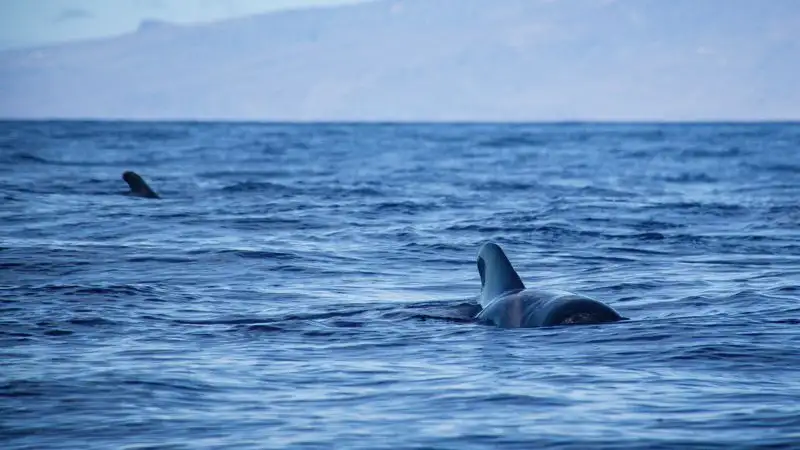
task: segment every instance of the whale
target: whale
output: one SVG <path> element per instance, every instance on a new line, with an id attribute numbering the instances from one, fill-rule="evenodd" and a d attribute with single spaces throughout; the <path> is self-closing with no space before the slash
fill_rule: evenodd
<path id="1" fill-rule="evenodd" d="M 130 190 L 126 195 L 155 199 L 159 199 L 160 197 L 156 192 L 152 190 L 148 184 L 143 179 L 140 175 L 132 171 L 125 171 L 122 176 L 122 179 L 130 186 Z"/>
<path id="2" fill-rule="evenodd" d="M 597 300 L 567 291 L 527 288 L 500 246 L 493 242 L 487 242 L 480 248 L 477 260 L 477 266 L 481 282 L 481 291 L 479 299 L 480 310 L 475 317 L 477 321 L 503 328 L 528 328 L 578 324 L 599 324 L 620 321 L 624 318 L 611 307 Z"/>

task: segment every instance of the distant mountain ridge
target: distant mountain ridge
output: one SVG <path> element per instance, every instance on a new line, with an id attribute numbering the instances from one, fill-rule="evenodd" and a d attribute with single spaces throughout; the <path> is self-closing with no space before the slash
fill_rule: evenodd
<path id="1" fill-rule="evenodd" d="M 145 20 L 136 32 L 118 37 L 0 53 L 0 116 L 13 118 L 218 119 L 249 120 L 516 120 L 800 120 L 800 2 L 783 0 L 392 0 L 328 8 L 277 12 L 206 24 L 178 25 Z"/>

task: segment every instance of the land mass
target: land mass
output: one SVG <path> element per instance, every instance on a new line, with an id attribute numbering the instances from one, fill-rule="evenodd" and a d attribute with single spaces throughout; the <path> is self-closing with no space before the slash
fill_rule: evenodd
<path id="1" fill-rule="evenodd" d="M 626 120 L 800 120 L 800 2 L 790 0 L 383 0 L 346 6 L 270 13 L 204 24 L 184 25 L 145 20 L 136 32 L 111 38 L 0 52 L 0 116 L 8 118 L 47 118 L 331 121 L 461 121 Z"/>

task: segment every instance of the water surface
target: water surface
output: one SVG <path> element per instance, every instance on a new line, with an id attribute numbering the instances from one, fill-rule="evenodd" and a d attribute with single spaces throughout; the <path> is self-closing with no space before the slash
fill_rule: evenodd
<path id="1" fill-rule="evenodd" d="M 636 124 L 468 125 L 7 122 L 0 124 L 0 440 L 6 449 L 209 448 L 675 448 L 679 446 L 751 448 L 800 442 L 800 205 L 800 124 Z M 630 319 L 616 324 L 501 330 L 471 321 L 480 284 L 475 259 L 481 243 L 499 242 L 528 285 L 566 289 L 601 299 Z M 121 173 L 137 170 L 162 197 L 162 201 L 128 197 Z"/>

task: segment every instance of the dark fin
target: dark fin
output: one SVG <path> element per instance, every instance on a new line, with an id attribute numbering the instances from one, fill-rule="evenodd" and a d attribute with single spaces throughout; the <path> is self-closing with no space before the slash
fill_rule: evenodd
<path id="1" fill-rule="evenodd" d="M 156 192 L 152 190 L 142 178 L 137 173 L 130 171 L 123 172 L 122 178 L 129 186 L 131 190 L 130 194 L 141 197 L 148 198 L 159 199 L 160 197 Z"/>
<path id="2" fill-rule="evenodd" d="M 489 242 L 484 245 L 479 252 L 477 263 L 479 273 L 481 278 L 482 286 L 481 304 L 485 306 L 487 302 L 499 295 L 508 292 L 517 291 L 525 289 L 524 284 L 501 248 L 495 243 Z"/>

